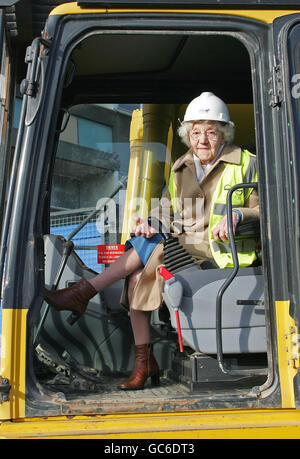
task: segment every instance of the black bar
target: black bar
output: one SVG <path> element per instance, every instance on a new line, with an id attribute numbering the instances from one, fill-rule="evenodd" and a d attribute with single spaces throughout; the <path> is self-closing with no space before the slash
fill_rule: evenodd
<path id="1" fill-rule="evenodd" d="M 238 305 L 247 306 L 251 306 L 264 305 L 264 301 L 262 300 L 237 300 L 236 303 Z"/>

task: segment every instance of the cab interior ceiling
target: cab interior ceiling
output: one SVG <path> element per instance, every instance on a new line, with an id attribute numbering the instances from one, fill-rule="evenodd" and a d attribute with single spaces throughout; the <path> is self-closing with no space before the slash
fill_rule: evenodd
<path id="1" fill-rule="evenodd" d="M 74 73 L 72 81 L 63 91 L 63 105 L 68 106 L 81 103 L 181 103 L 185 103 L 198 95 L 203 91 L 212 91 L 229 103 L 252 103 L 252 90 L 250 57 L 247 49 L 241 41 L 231 35 L 206 33 L 194 35 L 122 33 L 92 34 L 80 42 L 73 50 L 69 62 L 69 71 Z"/>

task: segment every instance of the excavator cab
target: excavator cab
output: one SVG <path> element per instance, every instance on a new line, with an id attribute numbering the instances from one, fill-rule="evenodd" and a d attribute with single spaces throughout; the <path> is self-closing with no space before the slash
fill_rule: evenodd
<path id="1" fill-rule="evenodd" d="M 288 351 L 289 369 L 285 368 L 285 348 L 291 349 L 284 336 L 295 338 L 296 329 L 298 283 L 293 270 L 298 262 L 295 249 L 298 245 L 297 232 L 287 237 L 287 222 L 297 229 L 297 157 L 292 155 L 297 137 L 291 129 L 296 100 L 285 102 L 279 89 L 281 72 L 287 86 L 287 69 L 278 65 L 278 56 L 289 56 L 281 62 L 299 62 L 291 57 L 299 27 L 299 17 L 275 20 L 277 12 L 245 11 L 176 10 L 174 14 L 164 9 L 152 10 L 101 9 L 99 1 L 94 9 L 88 3 L 61 5 L 51 13 L 41 36 L 34 40 L 26 53 L 27 75 L 21 86 L 23 101 L 3 236 L 1 256 L 5 263 L 3 298 L 3 328 L 10 331 L 1 358 L 2 373 L 14 383 L 12 403 L 15 417 L 106 413 L 164 411 L 295 406 L 295 397 L 290 382 L 297 378 L 297 353 Z M 68 311 L 57 312 L 44 301 L 44 288 L 62 289 L 84 277 L 89 279 L 101 272 L 124 252 L 124 245 L 130 235 L 134 214 L 147 219 L 151 207 L 156 205 L 168 183 L 172 165 L 186 150 L 176 132 L 188 103 L 204 91 L 212 91 L 226 102 L 236 127 L 234 143 L 256 154 L 259 180 L 246 186 L 257 187 L 262 215 L 258 227 L 238 228 L 256 237 L 258 262 L 247 268 L 237 266 L 233 234 L 230 239 L 234 268 L 219 269 L 212 267 L 201 269 L 182 255 L 176 242 L 165 235 L 165 265 L 173 280 L 164 280 L 162 305 L 151 316 L 151 337 L 161 372 L 161 386 L 153 389 L 147 383 L 143 391 L 122 392 L 116 387 L 131 371 L 133 364 L 133 338 L 128 311 L 119 303 L 124 281 L 119 281 L 95 296 L 82 317 L 76 323 Z M 21 357 L 17 372 L 10 364 L 11 352 Z M 289 50 L 279 47 L 285 33 L 289 35 Z M 231 212 L 231 189 L 228 193 L 227 212 Z M 172 249 L 180 251 L 174 266 Z"/>

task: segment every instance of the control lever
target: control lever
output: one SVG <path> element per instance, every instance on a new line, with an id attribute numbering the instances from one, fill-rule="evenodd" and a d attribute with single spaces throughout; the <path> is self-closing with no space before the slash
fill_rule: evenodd
<path id="1" fill-rule="evenodd" d="M 167 232 L 164 226 L 160 220 L 158 218 L 149 216 L 147 220 L 148 225 L 155 229 L 158 233 L 162 235 L 165 241 L 168 241 L 169 239 L 173 239 L 170 233 Z M 130 237 L 134 237 L 135 235 L 134 233 L 130 233 Z"/>
<path id="2" fill-rule="evenodd" d="M 166 229 L 163 224 L 158 218 L 151 216 L 147 219 L 149 225 L 160 233 L 163 237 L 165 241 L 168 241 L 169 239 L 173 239 L 173 238 L 170 233 L 167 232 Z"/>

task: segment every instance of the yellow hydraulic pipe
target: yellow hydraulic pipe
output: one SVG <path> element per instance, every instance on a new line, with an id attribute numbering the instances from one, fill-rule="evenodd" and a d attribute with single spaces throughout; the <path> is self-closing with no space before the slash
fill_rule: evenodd
<path id="1" fill-rule="evenodd" d="M 128 175 L 127 188 L 125 204 L 121 243 L 124 244 L 129 237 L 133 223 L 133 218 L 132 218 L 136 211 L 138 188 L 139 175 L 141 160 L 141 156 L 143 133 L 143 117 L 142 110 L 137 110 L 133 111 L 130 129 L 130 157 Z"/>
<path id="2" fill-rule="evenodd" d="M 164 178 L 167 148 L 170 132 L 170 125 L 173 118 L 174 110 L 174 106 L 169 104 L 145 104 L 143 108 L 143 123 L 144 127 L 143 146 L 143 162 L 141 172 L 139 194 L 141 201 L 141 206 L 139 210 L 140 216 L 144 219 L 148 214 L 151 207 L 151 198 L 160 198 L 162 193 L 165 182 Z"/>

